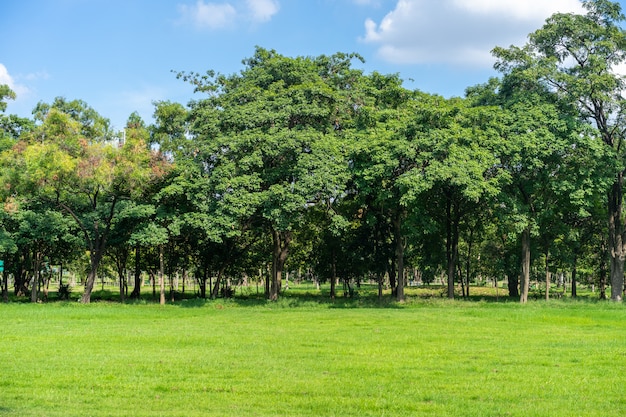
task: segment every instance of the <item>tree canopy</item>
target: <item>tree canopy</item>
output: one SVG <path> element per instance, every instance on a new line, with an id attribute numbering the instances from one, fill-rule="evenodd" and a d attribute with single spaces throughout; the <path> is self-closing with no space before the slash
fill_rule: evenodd
<path id="1" fill-rule="evenodd" d="M 619 4 L 604 0 L 586 0 L 586 14 L 555 14 L 530 36 L 527 45 L 493 49 L 501 76 L 467 88 L 465 97 L 445 97 L 407 89 L 397 74 L 366 73 L 353 67 L 360 55 L 340 52 L 330 55 L 289 57 L 258 46 L 238 74 L 179 72 L 175 76 L 192 85 L 199 98 L 186 105 L 167 101 L 154 102 L 154 122 L 148 125 L 134 112 L 122 132 L 113 132 L 108 120 L 83 101 L 61 98 L 35 106 L 32 121 L 5 114 L 6 102 L 16 96 L 7 86 L 0 86 L 0 156 L 3 209 L 0 216 L 0 252 L 13 279 L 15 294 L 28 293 L 35 301 L 43 264 L 85 264 L 83 302 L 89 302 L 96 277 L 109 262 L 114 263 L 122 300 L 126 295 L 126 280 L 134 267 L 135 288 L 130 296 L 139 296 L 142 271 L 161 280 L 161 300 L 165 299 L 165 276 L 191 275 L 199 287 L 198 295 L 216 297 L 230 294 L 230 283 L 259 279 L 269 300 L 278 300 L 291 272 L 331 284 L 330 297 L 336 297 L 335 285 L 343 282 L 346 296 L 354 295 L 353 285 L 366 281 L 377 283 L 381 297 L 386 287 L 397 301 L 405 300 L 405 285 L 441 281 L 447 297 L 456 297 L 459 284 L 467 297 L 470 282 L 507 281 L 510 296 L 527 302 L 532 281 L 543 282 L 547 298 L 552 273 L 571 274 L 573 296 L 582 269 L 587 281 L 604 289 L 609 284 L 613 301 L 623 298 L 626 231 L 623 220 L 624 139 L 625 125 L 624 77 L 616 71 L 626 58 L 626 32 L 620 28 L 624 20 Z"/>

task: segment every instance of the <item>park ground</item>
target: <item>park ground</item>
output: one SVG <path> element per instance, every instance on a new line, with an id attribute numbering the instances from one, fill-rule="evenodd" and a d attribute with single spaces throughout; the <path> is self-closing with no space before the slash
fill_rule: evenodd
<path id="1" fill-rule="evenodd" d="M 470 300 L 446 300 L 437 288 L 410 289 L 408 301 L 401 304 L 386 300 L 381 302 L 365 288 L 351 299 L 328 300 L 311 287 L 291 287 L 278 302 L 267 302 L 253 293 L 241 293 L 230 299 L 206 300 L 188 298 L 161 306 L 148 299 L 123 304 L 113 302 L 115 291 L 104 288 L 91 305 L 57 301 L 35 304 L 14 301 L 0 306 L 3 323 L 0 341 L 0 416 L 332 416 L 623 416 L 626 412 L 624 361 L 626 357 L 626 309 L 622 304 L 600 301 L 591 293 L 578 299 L 531 300 L 526 306 L 478 287 Z"/>

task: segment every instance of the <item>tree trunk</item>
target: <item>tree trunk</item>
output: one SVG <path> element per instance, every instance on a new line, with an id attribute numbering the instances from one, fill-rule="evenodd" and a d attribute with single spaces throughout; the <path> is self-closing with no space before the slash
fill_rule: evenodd
<path id="1" fill-rule="evenodd" d="M 211 299 L 215 299 L 218 297 L 219 293 L 219 289 L 221 284 L 222 278 L 225 268 L 225 266 L 222 266 L 218 272 L 214 285 L 212 288 L 211 293 Z"/>
<path id="2" fill-rule="evenodd" d="M 528 299 L 530 272 L 530 227 L 528 226 L 523 230 L 521 239 L 522 241 L 522 260 L 521 265 L 520 300 L 521 303 L 526 303 Z"/>
<path id="3" fill-rule="evenodd" d="M 2 297 L 4 302 L 8 304 L 8 275 L 6 271 L 1 271 L 2 277 Z"/>
<path id="4" fill-rule="evenodd" d="M 468 244 L 466 264 L 466 273 L 465 277 L 466 283 L 466 296 L 469 300 L 470 295 L 470 291 L 471 269 L 471 260 L 473 244 L 474 228 L 470 228 L 470 233 L 467 244 Z"/>
<path id="5" fill-rule="evenodd" d="M 154 270 L 149 270 L 148 275 L 149 273 L 149 282 L 152 287 L 152 300 L 155 301 L 156 301 L 156 279 Z"/>
<path id="6" fill-rule="evenodd" d="M 335 300 L 336 296 L 336 283 L 337 279 L 336 268 L 336 254 L 334 250 L 333 249 L 332 258 L 331 272 L 330 289 L 330 296 L 331 300 Z"/>
<path id="7" fill-rule="evenodd" d="M 38 285 L 39 275 L 37 271 L 34 271 L 33 278 L 31 286 L 31 302 L 36 304 L 38 296 L 37 289 L 38 291 Z"/>
<path id="8" fill-rule="evenodd" d="M 47 303 L 49 292 L 49 285 L 51 280 L 51 276 L 52 274 L 50 270 L 44 277 L 44 284 L 45 282 L 44 289 L 44 301 L 46 301 Z"/>
<path id="9" fill-rule="evenodd" d="M 208 266 L 204 265 L 202 273 L 198 280 L 200 292 L 200 297 L 203 299 L 207 298 L 206 297 L 206 289 L 208 277 Z"/>
<path id="10" fill-rule="evenodd" d="M 447 233 L 446 244 L 447 266 L 447 296 L 450 300 L 454 298 L 454 280 L 459 254 L 458 250 L 459 236 L 459 227 L 458 225 L 459 221 L 458 209 L 452 205 L 452 203 L 448 197 L 446 223 Z"/>
<path id="11" fill-rule="evenodd" d="M 403 215 L 402 213 L 398 213 L 394 222 L 394 229 L 396 248 L 397 281 L 396 293 L 396 297 L 397 301 L 403 302 L 405 300 L 404 287 L 404 244 L 402 234 L 402 219 Z"/>
<path id="12" fill-rule="evenodd" d="M 33 281 L 31 289 L 31 302 L 36 303 L 38 299 L 38 291 L 40 278 L 40 274 L 42 259 L 42 254 L 38 251 L 34 253 L 33 277 Z"/>
<path id="13" fill-rule="evenodd" d="M 119 287 L 120 304 L 125 302 L 125 271 L 118 271 Z"/>
<path id="14" fill-rule="evenodd" d="M 135 262 L 134 281 L 134 285 L 133 290 L 131 294 L 131 298 L 135 298 L 136 299 L 140 298 L 140 295 L 142 283 L 141 275 L 140 260 L 140 246 L 136 244 L 135 249 Z"/>
<path id="15" fill-rule="evenodd" d="M 507 276 L 507 284 L 509 295 L 510 297 L 514 297 L 516 298 L 520 296 L 519 287 L 519 283 L 518 274 L 513 272 L 510 272 Z"/>
<path id="16" fill-rule="evenodd" d="M 576 298 L 577 296 L 577 255 L 574 255 L 573 263 L 572 267 L 571 276 L 571 294 L 572 298 Z"/>
<path id="17" fill-rule="evenodd" d="M 604 257 L 604 253 L 606 253 L 606 250 L 601 250 L 602 256 L 600 256 L 600 261 L 599 284 L 600 294 L 599 296 L 601 300 L 606 300 L 606 292 L 607 270 L 607 260 L 605 255 Z M 603 243 L 603 249 L 606 249 L 604 242 Z"/>
<path id="18" fill-rule="evenodd" d="M 622 216 L 623 173 L 619 173 L 617 178 L 614 183 L 609 196 L 608 209 L 609 207 L 609 244 L 611 299 L 613 301 L 622 301 L 622 297 L 624 284 L 624 262 L 626 255 L 623 236 L 624 232 L 624 228 L 621 216 Z"/>
<path id="19" fill-rule="evenodd" d="M 87 304 L 90 303 L 91 294 L 93 290 L 97 276 L 98 267 L 102 259 L 103 254 L 103 250 L 97 250 L 92 252 L 90 256 L 90 270 L 88 274 L 84 289 L 83 295 L 81 297 L 81 303 Z"/>
<path id="20" fill-rule="evenodd" d="M 162 243 L 159 247 L 159 274 L 160 296 L 160 305 L 165 305 L 165 283 L 164 274 L 165 270 L 164 265 L 164 249 Z"/>
<path id="21" fill-rule="evenodd" d="M 397 266 L 395 262 L 390 262 L 390 265 L 388 273 L 389 281 L 389 285 L 391 289 L 392 298 L 393 297 L 395 297 L 397 293 L 397 289 L 396 268 Z"/>
<path id="22" fill-rule="evenodd" d="M 549 300 L 550 286 L 550 282 L 551 276 L 549 270 L 549 252 L 547 249 L 545 255 L 546 256 L 545 263 L 545 277 L 546 285 L 545 296 L 545 300 L 547 301 Z"/>
<path id="23" fill-rule="evenodd" d="M 277 301 L 280 293 L 283 269 L 288 255 L 289 246 L 291 239 L 291 231 L 282 232 L 272 229 L 273 241 L 273 258 L 271 283 L 269 291 L 269 299 L 272 301 Z"/>

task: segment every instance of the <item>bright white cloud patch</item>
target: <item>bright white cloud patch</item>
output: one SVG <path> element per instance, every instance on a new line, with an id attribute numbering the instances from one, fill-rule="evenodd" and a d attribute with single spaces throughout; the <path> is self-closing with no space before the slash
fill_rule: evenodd
<path id="1" fill-rule="evenodd" d="M 378 45 L 378 51 L 383 59 L 396 63 L 445 63 L 469 65 L 477 67 L 490 67 L 494 61 L 490 51 L 496 46 L 520 45 L 524 43 L 528 34 L 541 26 L 546 18 L 556 12 L 584 12 L 578 0 L 398 0 L 396 7 L 378 23 L 370 19 L 365 22 L 365 35 L 362 40 L 369 43 Z"/>
<path id="2" fill-rule="evenodd" d="M 258 22 L 265 22 L 270 20 L 279 10 L 279 5 L 278 1 L 274 0 L 246 0 L 246 5 L 250 13 L 252 20 Z"/>
<path id="3" fill-rule="evenodd" d="M 4 65 L 0 63 L 0 85 L 8 85 L 12 90 L 14 87 L 14 82 L 12 78 L 9 74 L 7 69 Z"/>
<path id="4" fill-rule="evenodd" d="M 0 85 L 4 84 L 10 86 L 8 87 L 16 93 L 17 99 L 22 98 L 27 95 L 30 91 L 26 86 L 15 82 L 14 78 L 10 75 L 5 65 L 0 62 Z"/>
<path id="5" fill-rule="evenodd" d="M 178 5 L 182 23 L 191 23 L 198 28 L 218 29 L 226 27 L 233 23 L 237 15 L 236 9 L 230 3 L 206 3 L 202 0 L 198 0 L 195 5 Z"/>

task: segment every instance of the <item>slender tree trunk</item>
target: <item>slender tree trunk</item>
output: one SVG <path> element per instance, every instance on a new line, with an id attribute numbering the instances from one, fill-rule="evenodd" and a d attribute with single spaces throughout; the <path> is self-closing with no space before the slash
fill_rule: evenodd
<path id="1" fill-rule="evenodd" d="M 152 300 L 155 301 L 156 301 L 156 281 L 155 272 L 154 270 L 150 270 L 149 273 L 149 280 L 150 284 L 152 287 Z"/>
<path id="2" fill-rule="evenodd" d="M 622 297 L 624 284 L 624 261 L 626 258 L 626 251 L 624 247 L 625 242 L 623 237 L 624 231 L 624 226 L 622 220 L 623 173 L 619 173 L 617 178 L 610 192 L 608 205 L 609 211 L 609 246 L 611 297 L 611 301 L 622 301 Z"/>
<path id="3" fill-rule="evenodd" d="M 394 222 L 394 229 L 396 248 L 395 249 L 396 254 L 397 276 L 396 299 L 401 302 L 405 300 L 404 287 L 404 244 L 402 234 L 402 219 L 403 215 L 402 213 L 398 213 Z"/>
<path id="4" fill-rule="evenodd" d="M 331 272 L 330 289 L 330 296 L 331 300 L 335 300 L 336 296 L 336 283 L 337 279 L 336 270 L 336 254 L 334 250 L 333 249 L 332 258 Z"/>
<path id="5" fill-rule="evenodd" d="M 574 256 L 571 274 L 571 281 L 572 279 L 571 288 L 571 294 L 572 298 L 576 298 L 577 296 L 577 255 L 575 254 Z"/>
<path id="6" fill-rule="evenodd" d="M 470 292 L 471 269 L 471 258 L 472 254 L 473 242 L 474 228 L 471 228 L 469 237 L 468 242 L 467 256 L 466 263 L 466 296 L 469 300 Z"/>
<path id="7" fill-rule="evenodd" d="M 599 296 L 601 300 L 606 300 L 606 293 L 607 271 L 607 260 L 605 255 L 606 251 L 605 241 L 602 245 L 603 247 L 601 252 L 603 256 L 600 256 L 600 261 L 599 284 Z"/>
<path id="8" fill-rule="evenodd" d="M 97 250 L 90 255 L 90 270 L 88 274 L 84 289 L 83 295 L 81 297 L 81 303 L 87 304 L 91 302 L 90 301 L 91 295 L 96 281 L 98 268 L 102 258 L 103 254 L 100 250 Z"/>
<path id="9" fill-rule="evenodd" d="M 277 301 L 279 296 L 282 282 L 282 275 L 285 263 L 288 255 L 289 246 L 291 238 L 291 232 L 281 232 L 276 230 L 272 230 L 273 240 L 273 252 L 272 275 L 269 296 L 270 301 Z"/>
<path id="10" fill-rule="evenodd" d="M 120 304 L 125 302 L 125 271 L 121 270 L 123 271 L 118 271 L 119 285 Z"/>
<path id="11" fill-rule="evenodd" d="M 219 290 L 225 268 L 225 266 L 222 266 L 219 271 L 214 284 L 211 291 L 211 296 L 212 300 L 217 298 L 219 294 Z"/>
<path id="12" fill-rule="evenodd" d="M 546 282 L 545 299 L 547 301 L 549 300 L 550 286 L 551 275 L 549 269 L 549 252 L 547 249 L 545 255 L 546 256 L 545 263 L 545 278 Z"/>
<path id="13" fill-rule="evenodd" d="M 33 281 L 31 289 L 31 302 L 36 303 L 38 299 L 38 291 L 40 278 L 41 262 L 42 257 L 40 252 L 36 251 L 34 254 L 33 271 Z"/>
<path id="14" fill-rule="evenodd" d="M 37 292 L 38 288 L 39 273 L 35 270 L 33 276 L 33 281 L 31 285 L 31 300 L 32 304 L 37 302 L 38 294 Z"/>
<path id="15" fill-rule="evenodd" d="M 395 262 L 390 262 L 390 265 L 388 273 L 389 281 L 389 285 L 391 289 L 392 298 L 393 297 L 395 297 L 397 293 L 397 283 L 396 268 L 397 266 Z"/>
<path id="16" fill-rule="evenodd" d="M 454 279 L 459 256 L 458 245 L 459 242 L 458 209 L 452 205 L 450 198 L 448 198 L 447 209 L 447 240 L 446 244 L 447 264 L 447 298 L 454 299 Z"/>
<path id="17" fill-rule="evenodd" d="M 134 281 L 134 285 L 133 290 L 131 293 L 131 298 L 139 299 L 140 297 L 142 282 L 141 276 L 140 259 L 140 246 L 136 244 L 135 249 L 135 260 Z"/>
<path id="18" fill-rule="evenodd" d="M 49 292 L 49 285 L 51 280 L 51 276 L 52 274 L 50 270 L 44 277 L 44 284 L 45 282 L 44 289 L 44 301 L 46 301 L 47 303 Z"/>
<path id="19" fill-rule="evenodd" d="M 165 305 L 165 281 L 164 274 L 165 270 L 164 263 L 164 249 L 162 243 L 159 247 L 159 274 L 160 296 L 160 305 Z"/>
<path id="20" fill-rule="evenodd" d="M 200 289 L 200 294 L 201 298 L 205 299 L 206 297 L 206 288 L 208 277 L 208 266 L 205 265 L 202 272 L 202 277 L 201 275 L 199 283 Z"/>
<path id="21" fill-rule="evenodd" d="M 2 293 L 3 301 L 8 304 L 8 275 L 6 271 L 1 271 L 2 277 Z"/>
<path id="22" fill-rule="evenodd" d="M 522 253 L 521 272 L 521 276 L 520 289 L 521 287 L 520 302 L 522 303 L 526 303 L 528 299 L 529 288 L 530 272 L 530 227 L 527 227 L 523 230 L 521 239 L 522 241 Z"/>

